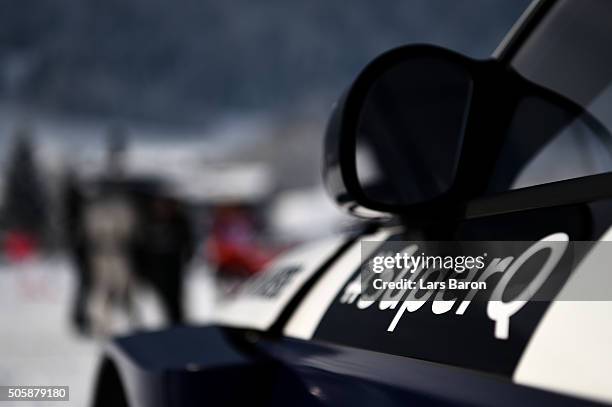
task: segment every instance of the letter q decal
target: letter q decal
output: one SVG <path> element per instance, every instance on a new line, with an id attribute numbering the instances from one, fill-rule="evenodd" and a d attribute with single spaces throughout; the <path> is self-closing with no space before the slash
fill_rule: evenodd
<path id="1" fill-rule="evenodd" d="M 488 303 L 487 310 L 488 317 L 495 321 L 495 338 L 504 340 L 509 338 L 510 324 L 510 318 L 519 311 L 520 311 L 529 299 L 533 297 L 545 282 L 558 263 L 565 252 L 569 241 L 569 236 L 564 233 L 555 233 L 537 242 L 528 249 L 518 258 L 514 261 L 503 275 L 492 294 L 491 299 Z M 530 259 L 533 255 L 543 249 L 550 249 L 550 254 L 548 258 L 540 271 L 533 279 L 514 300 L 507 302 L 503 302 L 502 298 L 506 288 L 511 279 L 526 261 Z"/>

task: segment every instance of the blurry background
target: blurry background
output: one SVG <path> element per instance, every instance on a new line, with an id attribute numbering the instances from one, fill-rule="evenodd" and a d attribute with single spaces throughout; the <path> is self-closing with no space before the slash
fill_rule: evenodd
<path id="1" fill-rule="evenodd" d="M 529 0 L 393 0 L 384 2 L 327 0 L 270 0 L 265 2 L 188 0 L 177 2 L 157 0 L 23 0 L 6 3 L 0 18 L 0 246 L 0 384 L 71 385 L 71 405 L 85 405 L 89 395 L 99 339 L 75 314 L 77 291 L 89 295 L 92 257 L 133 258 L 131 243 L 138 227 L 118 232 L 112 216 L 132 217 L 134 225 L 145 224 L 177 239 L 137 246 L 145 260 L 165 253 L 190 251 L 187 270 L 177 271 L 184 282 L 180 300 L 185 304 L 184 322 L 204 323 L 216 297 L 231 291 L 232 282 L 220 291 L 210 275 L 226 275 L 231 282 L 256 273 L 272 256 L 293 245 L 350 227 L 351 220 L 339 213 L 324 195 L 319 178 L 323 131 L 331 105 L 365 63 L 389 48 L 413 42 L 439 44 L 474 57 L 488 57 L 527 5 Z M 153 325 L 168 312 L 157 298 L 155 277 L 136 298 L 141 319 Z M 118 202 L 128 203 L 133 212 L 126 216 Z M 188 238 L 181 235 L 182 219 L 188 224 Z"/>

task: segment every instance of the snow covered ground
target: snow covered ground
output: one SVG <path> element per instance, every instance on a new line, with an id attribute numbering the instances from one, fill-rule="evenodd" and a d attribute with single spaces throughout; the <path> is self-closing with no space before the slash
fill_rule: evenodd
<path id="1" fill-rule="evenodd" d="M 88 406 L 99 356 L 100 341 L 82 338 L 74 334 L 68 322 L 68 312 L 74 285 L 74 280 L 69 263 L 65 258 L 38 260 L 20 266 L 0 264 L 0 385 L 70 385 L 70 402 L 37 402 L 33 405 L 72 406 L 79 407 Z M 201 323 L 206 321 L 210 316 L 215 293 L 211 278 L 202 267 L 196 267 L 188 274 L 186 298 L 188 314 L 191 321 Z M 138 304 L 150 320 L 159 320 L 158 308 L 150 295 Z M 6 402 L 0 402 L 3 407 L 14 404 Z M 20 407 L 27 405 L 20 401 L 16 406 Z"/>

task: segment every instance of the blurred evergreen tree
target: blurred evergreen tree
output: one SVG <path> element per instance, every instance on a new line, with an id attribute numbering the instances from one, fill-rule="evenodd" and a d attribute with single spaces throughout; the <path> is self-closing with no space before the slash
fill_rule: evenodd
<path id="1" fill-rule="evenodd" d="M 30 130 L 26 128 L 20 128 L 16 135 L 12 152 L 9 158 L 4 187 L 4 200 L 3 213 L 4 223 L 6 228 L 31 234 L 40 239 L 44 239 L 48 223 L 48 215 L 46 193 L 41 182 L 40 175 L 35 160 Z"/>

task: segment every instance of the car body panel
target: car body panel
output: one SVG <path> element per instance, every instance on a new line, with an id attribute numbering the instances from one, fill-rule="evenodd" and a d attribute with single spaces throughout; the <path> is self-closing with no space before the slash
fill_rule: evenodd
<path id="1" fill-rule="evenodd" d="M 610 385 L 608 371 L 612 363 L 612 353 L 609 348 L 612 343 L 612 302 L 609 297 L 609 289 L 612 285 L 612 277 L 609 267 L 612 262 L 612 228 L 604 234 L 600 241 L 579 265 L 559 294 L 557 300 L 550 306 L 528 344 L 514 373 L 514 382 L 563 393 L 612 403 L 612 389 Z M 583 297 L 586 291 L 593 297 L 592 302 Z"/>
<path id="2" fill-rule="evenodd" d="M 248 280 L 240 287 L 238 292 L 227 300 L 221 300 L 214 317 L 215 322 L 221 325 L 266 331 L 273 325 L 290 300 L 295 296 L 297 292 L 319 269 L 332 256 L 350 239 L 346 236 L 337 236 L 301 246 L 282 256 L 264 271 Z"/>

